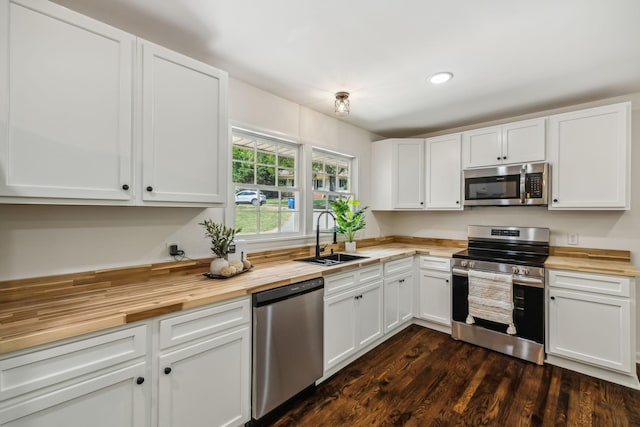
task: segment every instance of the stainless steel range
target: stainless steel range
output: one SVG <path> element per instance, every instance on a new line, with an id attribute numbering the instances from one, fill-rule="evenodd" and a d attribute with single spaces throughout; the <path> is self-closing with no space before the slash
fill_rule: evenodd
<path id="1" fill-rule="evenodd" d="M 452 337 L 539 364 L 544 363 L 544 296 L 545 278 L 544 263 L 549 254 L 549 228 L 492 226 L 468 226 L 468 250 L 453 255 L 452 274 Z"/>

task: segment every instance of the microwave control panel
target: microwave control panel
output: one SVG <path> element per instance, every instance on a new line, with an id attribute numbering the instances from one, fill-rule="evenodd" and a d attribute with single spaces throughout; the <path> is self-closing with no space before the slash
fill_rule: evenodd
<path id="1" fill-rule="evenodd" d="M 531 173 L 526 175 L 525 182 L 525 190 L 527 199 L 538 198 L 543 198 L 543 173 Z"/>

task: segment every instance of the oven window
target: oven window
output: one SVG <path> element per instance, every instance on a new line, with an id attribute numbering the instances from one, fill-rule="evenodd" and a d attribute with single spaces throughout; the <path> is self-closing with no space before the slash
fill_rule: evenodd
<path id="1" fill-rule="evenodd" d="M 467 200 L 500 199 L 520 199 L 520 175 L 508 175 L 504 176 L 499 176 L 472 178 L 465 179 L 465 195 Z"/>

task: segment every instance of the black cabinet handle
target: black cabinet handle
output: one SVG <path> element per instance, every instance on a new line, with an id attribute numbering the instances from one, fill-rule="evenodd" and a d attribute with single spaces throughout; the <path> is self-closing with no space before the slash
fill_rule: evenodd
<path id="1" fill-rule="evenodd" d="M 506 161 L 507 157 L 508 156 L 503 156 L 503 160 L 504 158 Z"/>
<path id="2" fill-rule="evenodd" d="M 498 155 L 497 160 L 501 160 L 501 157 L 499 156 Z"/>
<path id="3" fill-rule="evenodd" d="M 145 379 L 143 377 L 139 377 L 136 379 L 136 383 L 139 385 L 144 383 Z"/>
<path id="4" fill-rule="evenodd" d="M 129 190 L 129 185 L 125 184 L 122 186 L 123 191 L 124 190 Z"/>
<path id="5" fill-rule="evenodd" d="M 553 202 L 556 203 L 558 202 L 558 199 L 553 199 Z"/>
<path id="6" fill-rule="evenodd" d="M 146 190 L 149 192 L 152 192 L 153 191 L 153 187 L 152 186 L 148 186 L 147 188 L 146 186 Z"/>
<path id="7" fill-rule="evenodd" d="M 555 296 L 550 296 L 551 301 L 552 300 L 555 300 Z"/>
<path id="8" fill-rule="evenodd" d="M 461 202 L 457 201 L 456 200 L 456 204 L 459 204 Z"/>
<path id="9" fill-rule="evenodd" d="M 446 281 L 444 282 L 449 283 L 449 280 L 447 279 L 444 280 Z"/>
<path id="10" fill-rule="evenodd" d="M 165 368 L 164 369 L 164 374 L 168 374 L 167 375 L 171 373 L 172 372 L 172 368 L 171 367 L 167 367 Z"/>
<path id="11" fill-rule="evenodd" d="M 424 202 L 420 202 L 421 205 L 424 205 Z"/>

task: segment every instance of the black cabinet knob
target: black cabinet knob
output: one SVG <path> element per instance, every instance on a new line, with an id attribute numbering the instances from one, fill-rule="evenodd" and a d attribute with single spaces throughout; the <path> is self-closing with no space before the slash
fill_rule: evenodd
<path id="1" fill-rule="evenodd" d="M 138 385 L 143 384 L 145 380 L 144 379 L 143 377 L 138 377 L 136 380 L 136 382 Z"/>
<path id="2" fill-rule="evenodd" d="M 449 283 L 449 280 L 447 279 L 444 280 L 446 281 L 444 282 Z"/>
<path id="3" fill-rule="evenodd" d="M 558 202 L 558 199 L 553 199 L 553 202 L 556 203 Z"/>
<path id="4" fill-rule="evenodd" d="M 499 156 L 498 155 L 497 160 L 501 160 L 501 157 Z"/>
<path id="5" fill-rule="evenodd" d="M 461 202 L 457 201 L 456 200 L 456 204 L 459 204 Z"/>
<path id="6" fill-rule="evenodd" d="M 122 189 L 125 190 L 129 190 L 129 185 L 125 184 L 123 186 L 122 184 Z"/>
<path id="7" fill-rule="evenodd" d="M 555 300 L 555 296 L 551 296 L 550 298 L 551 300 Z"/>
<path id="8" fill-rule="evenodd" d="M 424 202 L 420 202 L 421 205 L 424 205 Z"/>
<path id="9" fill-rule="evenodd" d="M 505 156 L 501 157 L 505 160 L 507 159 L 507 156 Z"/>
<path id="10" fill-rule="evenodd" d="M 164 369 L 164 374 L 168 374 L 167 375 L 171 373 L 172 372 L 172 368 L 171 367 L 167 367 L 165 368 Z"/>
<path id="11" fill-rule="evenodd" d="M 146 186 L 146 190 L 149 192 L 152 192 L 153 191 L 153 187 L 152 186 L 148 186 L 147 188 Z"/>

